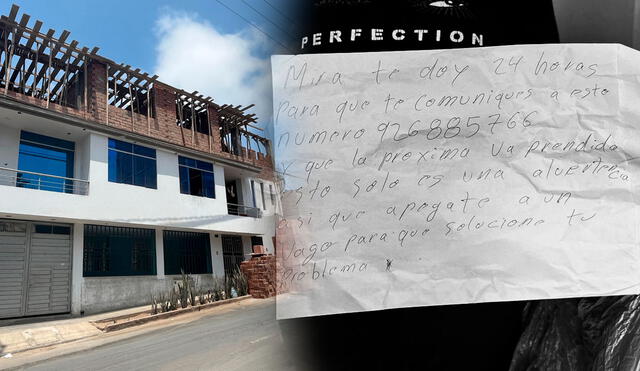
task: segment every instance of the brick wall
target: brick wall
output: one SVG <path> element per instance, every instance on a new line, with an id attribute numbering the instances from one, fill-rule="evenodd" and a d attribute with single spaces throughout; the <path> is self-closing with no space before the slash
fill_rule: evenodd
<path id="1" fill-rule="evenodd" d="M 180 127 L 176 123 L 175 88 L 160 82 L 155 82 L 151 91 L 155 115 L 149 118 L 145 115 L 135 113 L 128 109 L 121 109 L 107 103 L 107 66 L 101 62 L 93 60 L 87 65 L 87 95 L 88 107 L 86 108 L 81 104 L 78 109 L 52 103 L 47 104 L 47 101 L 18 93 L 8 90 L 7 95 L 22 102 L 68 115 L 117 128 L 124 131 L 132 132 L 170 143 L 194 149 L 206 154 L 214 154 L 236 161 L 251 164 L 262 168 L 261 178 L 273 180 L 273 162 L 271 157 L 256 153 L 252 150 L 242 149 L 244 156 L 236 156 L 222 151 L 221 144 L 219 118 L 218 114 L 213 107 L 209 107 L 209 119 L 211 126 L 211 135 L 204 134 Z M 77 97 L 78 102 L 83 103 L 81 97 Z M 1 88 L 0 93 L 5 91 Z"/>
<path id="2" fill-rule="evenodd" d="M 241 263 L 240 267 L 243 273 L 247 277 L 249 289 L 249 294 L 256 298 L 267 298 L 276 295 L 276 257 L 273 255 L 265 255 L 261 256 L 255 256 L 250 260 Z"/>

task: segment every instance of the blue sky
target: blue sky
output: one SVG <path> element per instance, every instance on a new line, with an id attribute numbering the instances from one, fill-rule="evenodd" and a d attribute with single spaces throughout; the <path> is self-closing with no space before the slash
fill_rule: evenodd
<path id="1" fill-rule="evenodd" d="M 196 90 L 213 97 L 219 103 L 247 104 L 252 103 L 259 105 L 255 111 L 263 120 L 268 119 L 272 104 L 261 97 L 270 90 L 267 80 L 269 55 L 280 46 L 215 0 L 169 1 L 132 0 L 98 1 L 66 0 L 47 1 L 41 0 L 13 0 L 21 8 L 19 16 L 23 13 L 31 15 L 30 26 L 36 18 L 44 22 L 43 29 L 53 28 L 57 31 L 56 36 L 65 29 L 71 32 L 69 40 L 78 40 L 80 46 L 100 47 L 100 54 L 119 63 L 125 63 L 147 72 L 160 74 L 160 80 L 191 91 Z M 288 37 L 281 30 L 286 30 L 289 23 L 280 13 L 286 11 L 287 4 L 294 0 L 220 0 L 226 5 L 271 36 L 282 42 Z M 12 1 L 3 2 L 2 14 L 8 14 Z M 268 20 L 254 11 L 251 6 L 263 14 Z M 279 12 L 271 7 L 276 6 Z"/>
<path id="2" fill-rule="evenodd" d="M 71 31 L 71 38 L 79 41 L 80 45 L 89 47 L 98 46 L 101 54 L 118 62 L 125 62 L 149 72 L 153 70 L 155 58 L 154 50 L 158 41 L 154 31 L 156 21 L 168 11 L 189 13 L 209 22 L 223 33 L 237 33 L 252 26 L 214 0 L 169 1 L 131 0 L 127 1 L 119 0 L 102 1 L 62 0 L 49 1 L 41 0 L 15 0 L 6 2 L 1 14 L 8 14 L 12 3 L 19 5 L 22 11 L 31 15 L 31 21 L 38 19 L 44 22 L 44 28 L 53 28 L 60 32 L 64 29 Z M 284 38 L 281 31 L 251 9 L 240 0 L 222 0 L 226 5 L 273 36 L 280 39 Z M 267 4 L 278 6 L 281 11 L 285 11 L 286 3 L 292 0 L 245 0 L 248 4 L 257 9 L 282 28 L 286 28 L 286 24 L 278 24 L 287 21 Z"/>

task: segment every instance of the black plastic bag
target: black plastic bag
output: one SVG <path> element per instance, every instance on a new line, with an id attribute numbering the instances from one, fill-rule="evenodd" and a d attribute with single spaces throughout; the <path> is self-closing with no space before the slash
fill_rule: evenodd
<path id="1" fill-rule="evenodd" d="M 510 369 L 514 371 L 535 370 L 580 370 L 608 370 L 623 371 L 640 369 L 640 314 L 638 310 L 640 303 L 640 296 L 619 296 L 615 297 L 585 298 L 529 302 L 524 312 L 525 329 L 515 350 Z"/>

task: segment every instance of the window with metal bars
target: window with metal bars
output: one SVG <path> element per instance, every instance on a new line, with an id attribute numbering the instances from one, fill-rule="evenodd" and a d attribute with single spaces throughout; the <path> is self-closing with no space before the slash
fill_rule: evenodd
<path id="1" fill-rule="evenodd" d="M 244 250 L 241 236 L 233 235 L 222 235 L 221 238 L 222 242 L 223 256 L 225 275 L 231 275 L 235 270 L 239 268 L 240 264 L 244 261 Z"/>
<path id="2" fill-rule="evenodd" d="M 145 229 L 95 225 L 85 225 L 84 232 L 83 267 L 83 276 L 87 277 L 98 276 L 122 276 L 145 275 L 156 275 L 155 231 L 151 229 Z"/>
<path id="3" fill-rule="evenodd" d="M 202 233 L 166 230 L 163 234 L 165 274 L 169 275 L 185 273 L 188 274 L 203 274 L 212 273 L 212 268 L 210 246 L 210 237 L 208 233 Z"/>

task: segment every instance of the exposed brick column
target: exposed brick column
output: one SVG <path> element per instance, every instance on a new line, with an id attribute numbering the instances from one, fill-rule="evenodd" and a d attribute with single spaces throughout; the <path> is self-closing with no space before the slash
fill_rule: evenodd
<path id="1" fill-rule="evenodd" d="M 212 147 L 212 151 L 215 153 L 222 153 L 222 146 L 221 142 L 220 131 L 219 114 L 211 105 L 208 109 L 208 113 L 211 133 Z"/>
<path id="2" fill-rule="evenodd" d="M 88 93 L 87 91 L 88 109 L 89 117 L 95 121 L 106 124 L 106 112 L 107 88 L 106 65 L 92 60 L 89 64 L 87 69 L 88 73 Z"/>
<path id="3" fill-rule="evenodd" d="M 248 261 L 242 262 L 240 266 L 242 272 L 247 278 L 249 290 L 249 294 L 256 298 L 268 298 L 276 295 L 276 259 L 275 255 L 264 255 L 260 256 L 254 256 Z"/>

